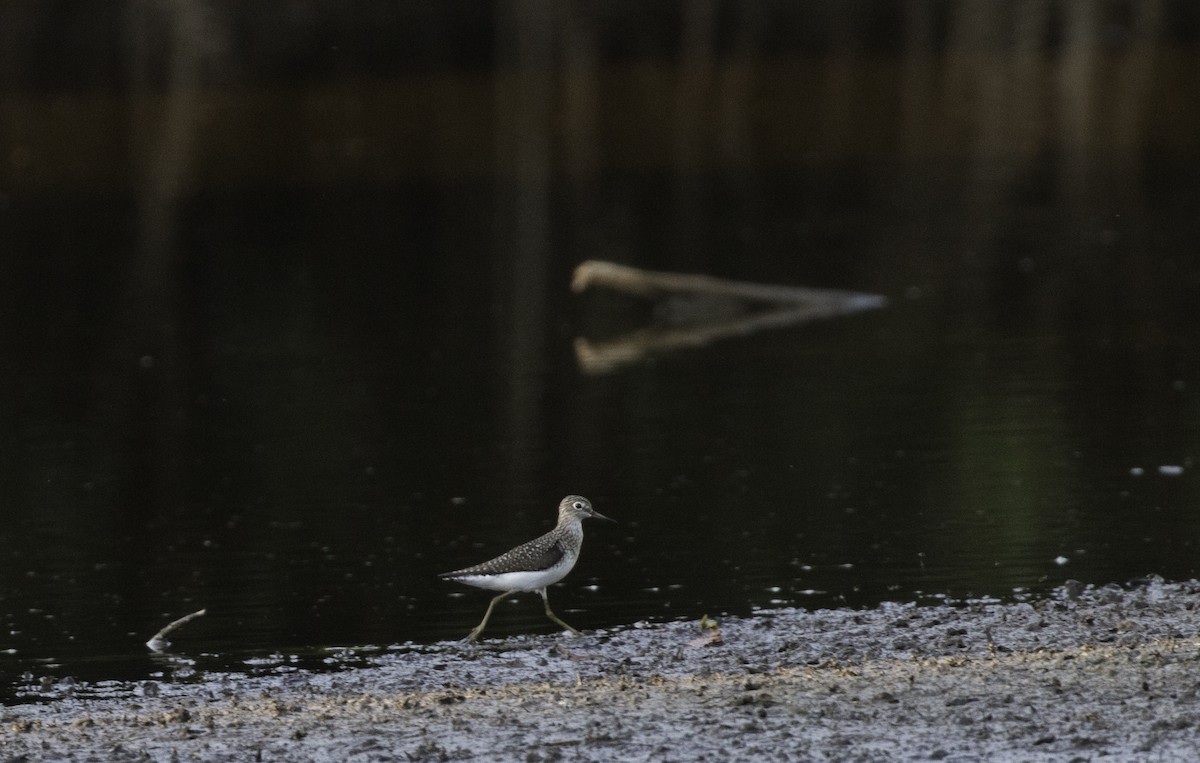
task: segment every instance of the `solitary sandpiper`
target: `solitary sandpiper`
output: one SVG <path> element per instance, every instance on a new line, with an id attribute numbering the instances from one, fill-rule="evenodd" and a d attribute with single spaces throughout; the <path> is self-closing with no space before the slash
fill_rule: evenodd
<path id="1" fill-rule="evenodd" d="M 465 639 L 470 642 L 476 640 L 485 628 L 496 604 L 503 599 L 517 592 L 537 591 L 544 600 L 546 617 L 578 636 L 580 632 L 552 613 L 548 602 L 547 587 L 564 578 L 573 568 L 579 556 L 583 539 L 582 520 L 591 517 L 611 521 L 615 521 L 595 511 L 588 499 L 577 495 L 567 495 L 559 504 L 557 525 L 553 530 L 533 540 L 520 545 L 489 561 L 452 572 L 440 573 L 440 577 L 484 589 L 502 591 L 490 603 L 482 621 Z"/>

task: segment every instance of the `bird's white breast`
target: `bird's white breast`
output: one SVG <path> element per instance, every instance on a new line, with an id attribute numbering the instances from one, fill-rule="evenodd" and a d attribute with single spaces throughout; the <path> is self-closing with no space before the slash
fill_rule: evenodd
<path id="1" fill-rule="evenodd" d="M 574 564 L 561 564 L 546 570 L 509 572 L 492 575 L 473 575 L 454 578 L 459 582 L 483 589 L 501 591 L 532 591 L 544 588 L 561 580 L 572 568 Z"/>

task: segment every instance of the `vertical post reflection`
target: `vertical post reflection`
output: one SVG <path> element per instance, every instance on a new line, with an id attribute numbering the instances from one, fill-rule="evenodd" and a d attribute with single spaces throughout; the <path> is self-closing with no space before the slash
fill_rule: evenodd
<path id="1" fill-rule="evenodd" d="M 115 359 L 124 367 L 107 378 L 118 386 L 111 391 L 125 426 L 121 428 L 135 444 L 129 483 L 133 491 L 151 491 L 146 507 L 160 502 L 178 477 L 180 428 L 186 387 L 185 356 L 180 347 L 180 303 L 178 223 L 180 200 L 186 193 L 196 134 L 199 83 L 204 47 L 211 34 L 204 7 L 191 0 L 174 0 L 164 3 L 141 0 L 130 5 L 125 16 L 129 90 L 129 152 L 137 195 L 137 245 L 127 261 L 121 302 L 126 312 L 117 327 Z M 142 458 L 153 458 L 153 464 L 136 464 Z"/>
<path id="2" fill-rule="evenodd" d="M 504 381 L 500 394 L 504 402 L 502 437 L 510 467 L 505 470 L 513 497 L 520 496 L 533 479 L 543 448 L 542 408 L 548 274 L 550 258 L 551 104 L 553 96 L 553 15 L 555 7 L 553 0 L 511 0 L 497 5 L 498 63 L 496 114 L 497 183 L 498 217 L 496 222 L 497 282 L 502 287 L 498 377 Z"/>

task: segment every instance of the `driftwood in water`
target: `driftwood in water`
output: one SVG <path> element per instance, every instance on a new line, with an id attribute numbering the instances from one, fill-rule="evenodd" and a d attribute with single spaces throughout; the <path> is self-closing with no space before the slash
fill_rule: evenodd
<path id="1" fill-rule="evenodd" d="M 152 637 L 146 644 L 149 649 L 156 652 L 161 652 L 168 648 L 172 643 L 166 638 L 170 633 L 194 619 L 206 614 L 206 609 L 202 609 L 177 619 L 168 624 Z"/>
<path id="2" fill-rule="evenodd" d="M 687 274 L 649 271 L 610 262 L 593 260 L 581 263 L 574 271 L 571 287 L 577 294 L 593 287 L 607 288 L 637 296 L 655 299 L 670 295 L 706 296 L 767 303 L 783 306 L 822 306 L 828 309 L 837 308 L 844 313 L 881 307 L 887 303 L 886 297 L 856 292 L 791 286 L 771 285 L 721 279 L 701 274 Z"/>
<path id="3" fill-rule="evenodd" d="M 575 339 L 576 359 L 587 373 L 604 373 L 652 354 L 680 348 L 702 346 L 718 339 L 751 334 L 764 329 L 795 325 L 803 322 L 883 307 L 887 297 L 859 292 L 761 284 L 720 279 L 705 275 L 653 272 L 603 261 L 587 261 L 576 267 L 571 286 L 577 294 L 591 288 L 605 288 L 639 297 L 665 302 L 685 298 L 691 303 L 686 313 L 692 318 L 686 322 L 672 321 L 672 325 L 645 329 L 611 340 L 595 342 L 582 337 Z M 730 302 L 744 302 L 745 310 L 729 311 Z M 677 317 L 680 311 L 671 310 Z"/>

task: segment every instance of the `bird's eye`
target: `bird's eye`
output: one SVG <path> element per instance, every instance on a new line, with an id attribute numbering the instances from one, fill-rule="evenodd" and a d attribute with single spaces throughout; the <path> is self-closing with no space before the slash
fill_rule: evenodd
<path id="1" fill-rule="evenodd" d="M 581 510 L 585 508 L 584 504 L 581 502 L 577 501 L 573 503 L 573 508 L 578 509 L 576 510 Z"/>

